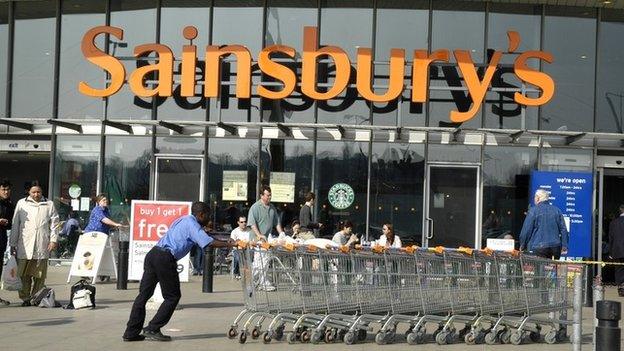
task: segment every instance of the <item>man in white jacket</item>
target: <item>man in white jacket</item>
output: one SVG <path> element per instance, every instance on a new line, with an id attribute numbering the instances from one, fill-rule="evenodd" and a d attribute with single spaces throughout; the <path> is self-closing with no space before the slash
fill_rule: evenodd
<path id="1" fill-rule="evenodd" d="M 29 196 L 18 201 L 14 213 L 10 238 L 11 254 L 16 256 L 18 264 L 18 274 L 22 281 L 22 288 L 19 292 L 19 298 L 23 301 L 22 306 L 30 306 L 30 300 L 35 293 L 44 287 L 47 272 L 49 253 L 57 248 L 57 241 L 59 217 L 52 201 L 45 199 L 42 194 L 42 190 L 38 182 L 34 182 L 28 190 Z"/>

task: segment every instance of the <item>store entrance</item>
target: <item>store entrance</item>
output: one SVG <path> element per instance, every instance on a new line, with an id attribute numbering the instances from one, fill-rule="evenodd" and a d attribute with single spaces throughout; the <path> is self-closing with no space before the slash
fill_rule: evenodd
<path id="1" fill-rule="evenodd" d="M 479 167 L 475 165 L 435 164 L 428 164 L 427 169 L 427 186 L 425 200 L 425 215 L 423 235 L 423 246 L 428 247 L 442 246 L 449 247 L 457 247 L 462 246 L 475 247 L 476 240 L 479 205 L 478 189 L 479 185 Z"/>
<path id="2" fill-rule="evenodd" d="M 601 233 L 602 243 L 598 259 L 608 260 L 610 253 L 608 252 L 609 236 L 609 223 L 620 215 L 619 206 L 624 204 L 624 169 L 608 168 L 599 168 L 598 175 L 598 188 L 599 192 L 597 208 L 598 207 L 597 233 Z M 603 283 L 608 284 L 614 283 L 613 266 L 605 266 L 602 270 L 602 277 Z"/>
<path id="3" fill-rule="evenodd" d="M 200 157 L 157 155 L 156 160 L 156 167 L 155 188 L 153 192 L 155 200 L 168 201 L 203 201 L 203 179 L 204 175 L 203 158 Z"/>
<path id="4" fill-rule="evenodd" d="M 43 186 L 44 196 L 48 197 L 49 191 L 48 187 L 49 181 L 50 152 L 0 152 L 0 179 L 8 179 L 12 185 L 12 193 L 11 197 L 14 204 L 20 199 L 25 197 L 27 184 L 34 180 L 38 180 Z"/>

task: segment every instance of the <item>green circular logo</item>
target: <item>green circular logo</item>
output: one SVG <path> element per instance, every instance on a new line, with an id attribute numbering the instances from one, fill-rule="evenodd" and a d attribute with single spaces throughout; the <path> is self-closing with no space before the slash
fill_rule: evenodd
<path id="1" fill-rule="evenodd" d="M 71 198 L 74 199 L 78 198 L 81 194 L 81 187 L 77 184 L 73 184 L 69 187 L 68 191 Z"/>
<path id="2" fill-rule="evenodd" d="M 352 205 L 354 201 L 354 192 L 351 186 L 347 184 L 343 183 L 337 183 L 332 186 L 329 191 L 328 196 L 329 203 L 336 209 L 341 210 L 345 209 Z"/>

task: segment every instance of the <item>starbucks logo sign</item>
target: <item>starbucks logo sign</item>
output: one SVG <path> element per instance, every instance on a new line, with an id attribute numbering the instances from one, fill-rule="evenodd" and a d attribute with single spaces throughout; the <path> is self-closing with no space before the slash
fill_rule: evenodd
<path id="1" fill-rule="evenodd" d="M 354 200 L 354 192 L 352 188 L 348 184 L 342 183 L 337 183 L 332 186 L 329 191 L 328 196 L 329 203 L 336 209 L 341 210 L 345 209 L 352 205 Z"/>

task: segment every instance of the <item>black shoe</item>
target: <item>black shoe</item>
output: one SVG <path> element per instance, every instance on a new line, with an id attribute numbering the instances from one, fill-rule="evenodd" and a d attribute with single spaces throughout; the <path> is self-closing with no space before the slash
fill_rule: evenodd
<path id="1" fill-rule="evenodd" d="M 22 302 L 21 307 L 29 307 L 33 305 L 29 302 L 31 301 L 23 301 L 23 304 Z"/>
<path id="2" fill-rule="evenodd" d="M 6 300 L 0 298 L 0 305 L 2 305 L 9 306 L 10 304 L 10 302 Z"/>
<path id="3" fill-rule="evenodd" d="M 145 336 L 141 335 L 136 335 L 130 337 L 124 336 L 122 337 L 123 341 L 128 342 L 141 341 L 145 340 Z"/>
<path id="4" fill-rule="evenodd" d="M 159 331 L 154 331 L 144 330 L 142 335 L 148 340 L 159 341 L 171 341 L 172 339 L 170 336 L 164 335 Z"/>

